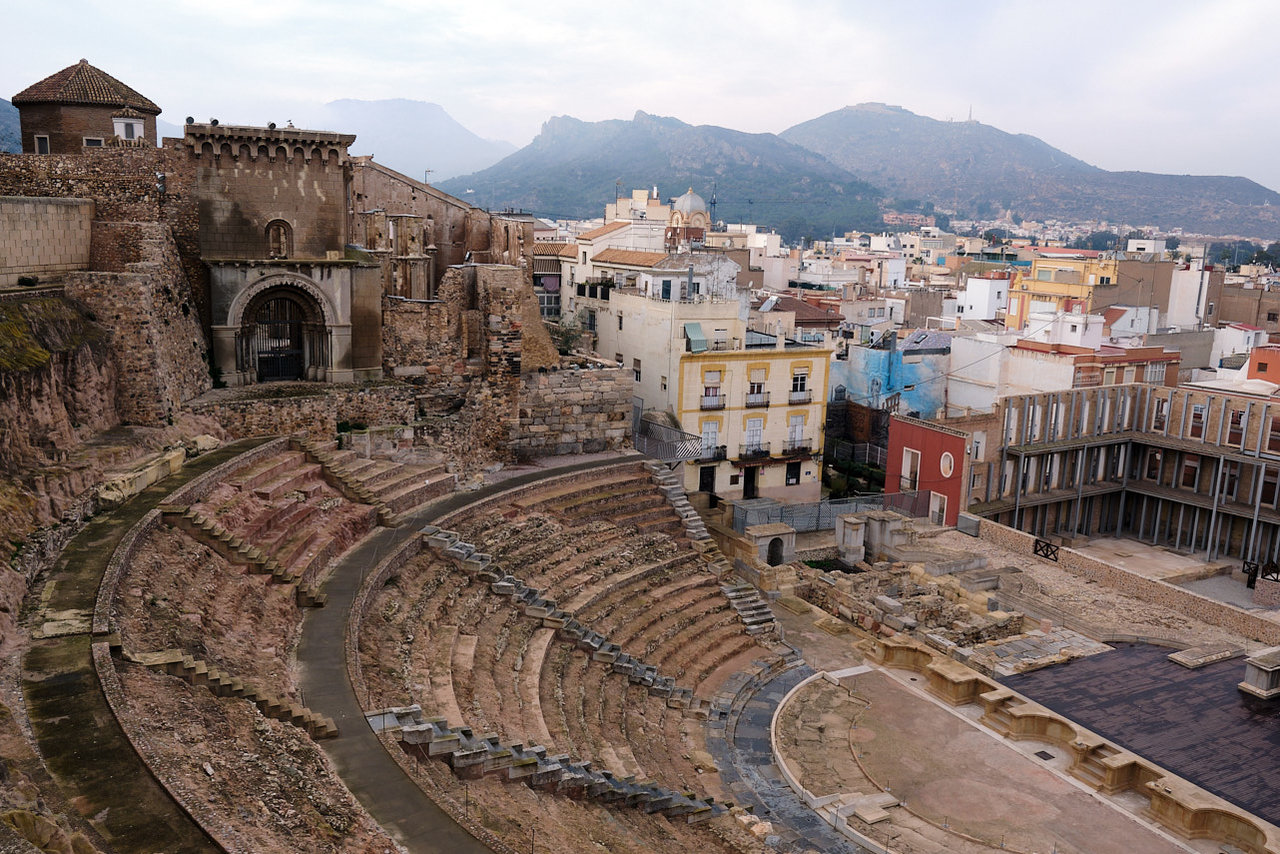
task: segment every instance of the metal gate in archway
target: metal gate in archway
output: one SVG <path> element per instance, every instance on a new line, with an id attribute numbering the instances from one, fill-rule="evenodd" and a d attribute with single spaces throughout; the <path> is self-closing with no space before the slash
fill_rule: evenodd
<path id="1" fill-rule="evenodd" d="M 311 379 L 308 368 L 322 368 L 328 364 L 327 341 L 324 325 L 309 318 L 306 309 L 300 302 L 289 296 L 275 296 L 262 302 L 241 329 L 241 367 L 256 375 L 257 382 Z"/>

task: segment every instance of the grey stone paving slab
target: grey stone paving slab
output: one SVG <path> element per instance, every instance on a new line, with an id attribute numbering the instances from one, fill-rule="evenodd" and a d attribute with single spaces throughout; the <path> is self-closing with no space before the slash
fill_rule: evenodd
<path id="1" fill-rule="evenodd" d="M 738 798 L 738 804 L 752 807 L 757 815 L 773 823 L 776 835 L 766 838 L 766 844 L 778 851 L 792 853 L 815 851 L 824 854 L 863 854 L 864 850 L 838 833 L 806 805 L 785 782 L 773 759 L 768 729 L 779 702 L 797 684 L 815 672 L 808 666 L 800 666 L 783 672 L 767 683 L 742 708 L 731 713 L 725 738 L 719 738 L 708 732 L 708 748 L 720 767 L 722 778 Z"/>

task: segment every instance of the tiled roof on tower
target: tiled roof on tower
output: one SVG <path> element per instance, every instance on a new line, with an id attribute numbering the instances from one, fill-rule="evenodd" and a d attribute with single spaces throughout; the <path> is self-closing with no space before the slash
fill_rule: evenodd
<path id="1" fill-rule="evenodd" d="M 13 96 L 11 103 L 17 105 L 41 103 L 95 105 L 129 108 L 151 115 L 159 115 L 161 110 L 156 103 L 82 59 L 76 64 L 68 67 L 36 83 Z"/>

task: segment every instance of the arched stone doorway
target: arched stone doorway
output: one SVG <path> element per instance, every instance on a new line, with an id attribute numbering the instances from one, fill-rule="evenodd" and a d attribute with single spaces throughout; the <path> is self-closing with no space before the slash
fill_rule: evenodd
<path id="1" fill-rule="evenodd" d="M 781 537 L 775 537 L 768 543 L 767 562 L 769 566 L 780 566 L 784 561 L 784 543 Z"/>
<path id="2" fill-rule="evenodd" d="M 323 379 L 330 364 L 328 334 L 322 309 L 315 298 L 301 289 L 283 285 L 267 289 L 254 296 L 245 308 L 238 336 L 237 369 L 256 382 Z"/>

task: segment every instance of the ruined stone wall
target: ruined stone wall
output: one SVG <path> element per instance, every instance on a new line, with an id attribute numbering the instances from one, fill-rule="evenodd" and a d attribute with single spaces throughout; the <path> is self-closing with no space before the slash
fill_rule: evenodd
<path id="1" fill-rule="evenodd" d="M 0 288 L 15 286 L 20 277 L 35 277 L 42 281 L 59 278 L 65 272 L 87 269 L 90 259 L 90 226 L 93 216 L 93 201 L 84 199 L 0 197 Z"/>
<path id="2" fill-rule="evenodd" d="M 1123 593 L 1270 645 L 1280 644 L 1280 624 L 1227 604 L 1213 600 L 1169 583 L 1144 577 L 1090 557 L 1063 546 L 1059 551 L 1058 565 L 1067 571 Z M 986 519 L 981 519 L 979 537 L 1016 553 L 1033 555 L 1034 536 Z"/>
<path id="3" fill-rule="evenodd" d="M 282 434 L 303 434 L 319 440 L 336 439 L 338 422 L 344 421 L 372 426 L 404 425 L 414 423 L 416 390 L 405 384 L 387 383 L 365 386 L 279 385 L 273 395 L 250 399 L 223 398 L 202 401 L 190 408 L 197 414 L 213 417 L 232 438 Z"/>
<path id="4" fill-rule="evenodd" d="M 384 296 L 382 323 L 384 376 L 400 378 L 421 378 L 422 382 L 437 387 L 442 387 L 450 393 L 461 394 L 469 383 L 482 375 L 483 369 L 480 364 L 467 362 L 468 354 L 458 331 L 461 322 L 456 307 L 444 301 L 422 301 Z"/>
<path id="5" fill-rule="evenodd" d="M 578 371 L 563 370 L 545 373 L 527 374 L 523 378 L 519 410 L 519 424 L 510 443 L 519 455 L 536 456 L 598 452 L 626 447 L 629 441 L 633 382 L 629 371 L 616 368 Z"/>
<path id="6" fill-rule="evenodd" d="M 486 232 L 478 234 L 471 233 L 474 225 L 469 216 L 471 205 L 379 164 L 365 156 L 352 159 L 350 238 L 352 242 L 371 250 L 390 248 L 390 235 L 386 221 L 386 215 L 409 214 L 422 217 L 421 225 L 424 230 L 424 245 L 435 245 L 435 267 L 437 284 L 448 267 L 464 263 L 468 251 L 488 248 L 488 214 L 479 210 L 485 221 Z M 380 209 L 386 214 L 381 217 L 360 214 L 373 209 Z"/>
<path id="7" fill-rule="evenodd" d="M 73 155 L 34 155 L 0 154 L 0 196 L 49 197 L 93 200 L 95 221 L 114 222 L 160 222 L 169 225 L 201 322 L 208 323 L 207 272 L 199 257 L 199 222 L 194 193 L 195 169 L 191 158 L 179 140 L 164 148 L 104 148 Z"/>
<path id="8" fill-rule="evenodd" d="M 97 270 L 66 275 L 67 294 L 83 302 L 98 320 L 111 328 L 113 357 L 118 369 L 117 407 L 123 422 L 153 426 L 171 422 L 179 406 L 210 388 L 206 343 L 199 325 L 197 308 L 169 227 L 160 223 L 122 223 L 96 222 L 93 229 L 93 257 Z"/>

